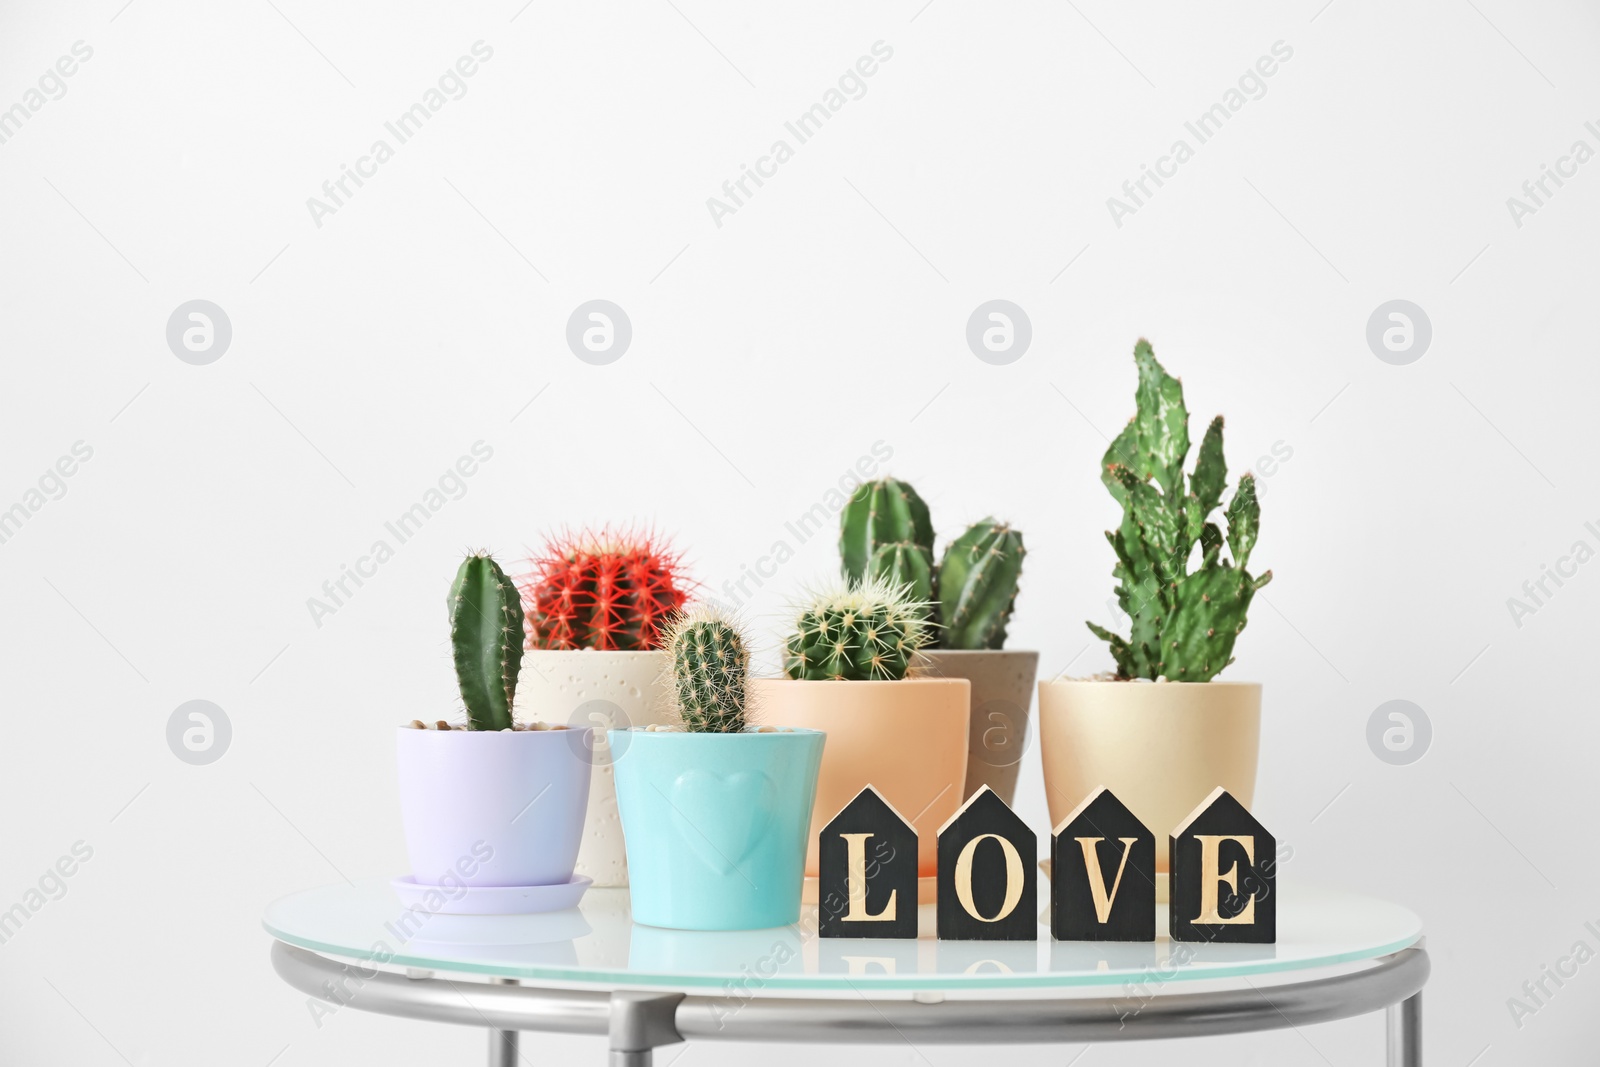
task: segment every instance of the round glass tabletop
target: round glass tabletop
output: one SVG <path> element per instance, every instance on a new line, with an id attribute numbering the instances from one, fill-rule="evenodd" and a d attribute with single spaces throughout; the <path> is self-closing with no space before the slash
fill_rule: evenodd
<path id="1" fill-rule="evenodd" d="M 1165 905 L 1159 906 L 1157 941 L 1150 943 L 1057 942 L 1042 921 L 1035 942 L 934 940 L 932 904 L 919 909 L 921 936 L 913 941 L 817 938 L 814 906 L 805 906 L 799 925 L 759 930 L 720 932 L 670 930 L 632 923 L 626 889 L 590 889 L 575 908 L 538 915 L 458 916 L 406 907 L 384 877 L 308 890 L 280 899 L 268 907 L 262 923 L 273 938 L 317 952 L 400 967 L 492 975 L 551 984 L 713 990 L 744 996 L 788 990 L 940 990 L 1061 989 L 1109 985 L 1157 986 L 1176 981 L 1259 975 L 1312 969 L 1378 958 L 1408 947 L 1422 936 L 1421 919 L 1404 907 L 1367 896 L 1297 885 L 1280 885 L 1277 944 L 1257 945 L 1170 942 L 1166 937 Z"/>

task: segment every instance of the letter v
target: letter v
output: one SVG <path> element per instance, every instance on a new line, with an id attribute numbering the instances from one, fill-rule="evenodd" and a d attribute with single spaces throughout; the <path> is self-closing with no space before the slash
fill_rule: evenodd
<path id="1" fill-rule="evenodd" d="M 1121 860 L 1109 896 L 1105 888 L 1102 869 L 1098 860 L 1096 845 L 1105 838 L 1079 837 L 1074 839 L 1079 843 L 1083 853 L 1097 919 L 1102 925 L 1108 921 L 1132 845 L 1136 843 L 1136 838 L 1119 838 L 1123 848 Z"/>

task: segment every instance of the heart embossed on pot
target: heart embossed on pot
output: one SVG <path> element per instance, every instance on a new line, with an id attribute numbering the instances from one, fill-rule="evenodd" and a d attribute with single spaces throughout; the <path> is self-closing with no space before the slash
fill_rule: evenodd
<path id="1" fill-rule="evenodd" d="M 720 874 L 729 874 L 746 858 L 765 832 L 772 810 L 775 786 L 765 773 L 758 771 L 741 771 L 725 775 L 694 768 L 680 774 L 673 783 L 671 791 L 672 820 L 681 838 L 708 867 Z"/>

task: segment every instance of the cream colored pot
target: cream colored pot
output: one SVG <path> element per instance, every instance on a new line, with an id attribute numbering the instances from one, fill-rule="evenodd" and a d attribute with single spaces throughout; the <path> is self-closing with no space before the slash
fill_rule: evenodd
<path id="1" fill-rule="evenodd" d="M 525 652 L 517 692 L 518 718 L 594 728 L 588 756 L 593 762 L 584 832 L 574 873 L 592 878 L 595 886 L 614 887 L 628 885 L 626 854 L 616 798 L 611 752 L 606 736 L 606 730 L 665 723 L 671 714 L 663 680 L 666 658 L 663 651 L 533 650 Z"/>
<path id="2" fill-rule="evenodd" d="M 808 841 L 806 875 L 814 878 L 818 871 L 818 832 L 866 786 L 871 783 L 917 829 L 919 876 L 932 877 L 936 869 L 938 828 L 961 806 L 966 775 L 970 684 L 964 679 L 917 678 L 891 681 L 752 679 L 750 693 L 750 717 L 755 723 L 822 730 L 826 735 Z"/>
<path id="3" fill-rule="evenodd" d="M 1098 786 L 1109 787 L 1156 836 L 1158 872 L 1168 870 L 1168 835 L 1216 786 L 1223 786 L 1248 808 L 1253 801 L 1259 747 L 1261 687 L 1259 683 L 1215 681 L 1204 683 L 1054 680 L 1039 683 L 1039 735 L 1050 820 L 1055 826 Z"/>

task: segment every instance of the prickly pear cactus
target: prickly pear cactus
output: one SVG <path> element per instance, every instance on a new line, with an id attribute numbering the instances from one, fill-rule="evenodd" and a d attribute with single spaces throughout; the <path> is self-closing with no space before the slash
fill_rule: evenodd
<path id="1" fill-rule="evenodd" d="M 740 732 L 746 725 L 746 697 L 749 657 L 746 643 L 730 616 L 713 607 L 698 607 L 677 618 L 668 632 L 671 680 L 678 714 L 690 732 Z"/>
<path id="2" fill-rule="evenodd" d="M 1271 581 L 1271 571 L 1253 578 L 1246 569 L 1259 529 L 1259 507 L 1252 474 L 1244 473 L 1226 510 L 1227 535 L 1209 518 L 1220 504 L 1226 481 L 1222 416 L 1214 418 L 1202 440 L 1193 473 L 1186 480 L 1183 468 L 1189 451 L 1188 416 L 1180 381 L 1167 374 L 1147 341 L 1140 339 L 1134 353 L 1139 375 L 1136 415 L 1112 443 L 1102 460 L 1102 480 L 1125 513 L 1119 529 L 1106 535 L 1116 555 L 1117 599 L 1132 624 L 1127 639 L 1089 621 L 1088 628 L 1109 644 L 1121 677 L 1200 682 L 1211 680 L 1232 661 L 1232 650 L 1254 593 Z M 1225 543 L 1230 559 L 1221 557 Z"/>
<path id="3" fill-rule="evenodd" d="M 470 730 L 500 730 L 513 727 L 512 709 L 523 652 L 524 633 L 522 603 L 516 586 L 488 553 L 476 553 L 464 559 L 451 587 L 447 603 L 451 627 L 451 642 L 460 691 L 468 716 Z"/>
<path id="4" fill-rule="evenodd" d="M 801 609 L 785 646 L 784 668 L 788 678 L 810 680 L 898 680 L 908 675 L 915 652 L 927 642 L 926 605 L 913 599 L 906 588 L 875 578 L 858 583 L 846 583 L 815 595 Z"/>
<path id="5" fill-rule="evenodd" d="M 1014 607 L 1025 552 L 1021 533 L 989 517 L 974 524 L 947 547 L 938 571 L 937 584 L 943 628 L 940 638 L 943 648 L 966 650 L 1002 649 L 1006 638 L 1006 627 Z"/>
<path id="6" fill-rule="evenodd" d="M 849 580 L 858 582 L 869 577 L 869 567 L 880 546 L 898 543 L 907 543 L 922 547 L 931 555 L 935 539 L 927 505 L 908 483 L 885 477 L 857 487 L 841 513 L 840 549 L 843 573 Z"/>

